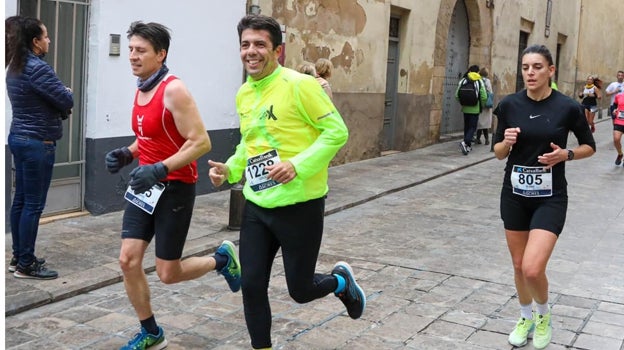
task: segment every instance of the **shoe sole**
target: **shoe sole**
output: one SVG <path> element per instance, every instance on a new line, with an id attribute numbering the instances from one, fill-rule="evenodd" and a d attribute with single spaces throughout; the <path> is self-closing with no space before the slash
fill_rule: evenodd
<path id="1" fill-rule="evenodd" d="M 236 253 L 235 246 L 231 241 L 225 240 L 224 240 L 221 246 L 225 245 L 226 246 L 230 248 L 232 252 L 232 254 L 227 256 L 231 256 L 236 266 L 238 266 L 240 272 L 241 266 L 239 260 L 239 259 Z M 230 288 L 232 292 L 236 292 L 241 289 L 239 288 L 235 290 L 233 290 Z M 228 285 L 229 287 L 229 282 Z"/>
<path id="2" fill-rule="evenodd" d="M 351 284 L 355 286 L 356 290 L 360 296 L 361 300 L 363 300 L 362 313 L 363 315 L 366 308 L 366 296 L 363 290 L 355 280 L 353 271 L 350 265 L 347 263 L 343 261 L 338 261 L 334 266 L 335 269 L 337 266 L 341 266 L 346 269 L 347 269 L 349 273 L 348 276 L 350 280 Z M 361 315 L 358 317 L 354 319 L 361 317 Z"/>
<path id="3" fill-rule="evenodd" d="M 29 279 L 46 280 L 50 280 L 58 278 L 58 274 L 57 276 L 45 277 L 40 277 L 28 275 L 22 273 L 18 271 L 15 271 L 13 274 L 14 277 L 20 279 Z"/>
<path id="4" fill-rule="evenodd" d="M 150 350 L 161 350 L 166 348 L 168 344 L 168 342 L 166 338 L 161 343 L 154 345 L 153 346 L 148 349 Z"/>

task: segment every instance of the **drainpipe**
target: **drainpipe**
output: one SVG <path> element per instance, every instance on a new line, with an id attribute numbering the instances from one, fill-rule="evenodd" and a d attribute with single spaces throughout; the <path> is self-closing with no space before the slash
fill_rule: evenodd
<path id="1" fill-rule="evenodd" d="M 259 4 L 259 0 L 251 0 L 251 4 L 249 7 L 249 14 L 252 14 L 257 15 L 261 13 L 261 10 Z"/>
<path id="2" fill-rule="evenodd" d="M 243 195 L 244 180 L 242 180 L 232 186 L 230 190 L 229 217 L 227 228 L 234 231 L 239 230 L 242 222 L 243 211 L 245 204 L 245 199 Z M 259 0 L 251 0 L 248 10 L 248 14 L 258 15 L 261 11 L 259 4 Z M 246 75 L 243 70 L 243 84 L 246 80 Z"/>
<path id="3" fill-rule="evenodd" d="M 573 86 L 573 97 L 577 97 L 576 87 L 577 89 L 577 81 L 579 66 L 578 57 L 580 44 L 581 30 L 582 17 L 583 9 L 583 0 L 580 0 L 579 18 L 578 27 L 577 43 L 576 52 L 576 57 L 575 72 Z"/>

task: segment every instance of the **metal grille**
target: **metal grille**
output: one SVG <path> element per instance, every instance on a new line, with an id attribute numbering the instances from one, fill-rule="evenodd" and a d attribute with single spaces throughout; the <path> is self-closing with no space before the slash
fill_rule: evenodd
<path id="1" fill-rule="evenodd" d="M 54 166 L 53 179 L 44 214 L 81 210 L 83 206 L 84 180 L 84 124 L 85 100 L 84 95 L 86 83 L 86 45 L 88 38 L 88 24 L 90 0 L 20 0 L 18 6 L 20 15 L 39 18 L 46 25 L 51 42 L 48 53 L 44 58 L 54 69 L 56 73 L 64 84 L 72 89 L 74 96 L 74 107 L 69 118 L 63 122 L 64 137 L 57 142 L 56 161 Z"/>

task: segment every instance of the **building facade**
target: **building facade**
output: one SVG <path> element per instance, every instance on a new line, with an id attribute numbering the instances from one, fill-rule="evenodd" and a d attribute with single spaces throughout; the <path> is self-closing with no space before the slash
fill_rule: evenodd
<path id="1" fill-rule="evenodd" d="M 162 22 L 172 29 L 172 43 L 167 63 L 173 72 L 184 80 L 197 101 L 202 117 L 213 142 L 213 150 L 199 161 L 198 194 L 214 191 L 207 176 L 207 159 L 226 160 L 240 139 L 234 96 L 243 79 L 243 71 L 238 54 L 237 22 L 246 12 L 253 11 L 272 16 L 284 26 L 285 55 L 284 66 L 291 67 L 323 57 L 335 64 L 331 82 L 335 102 L 350 130 L 350 140 L 333 161 L 333 165 L 381 156 L 387 152 L 412 150 L 451 138 L 463 129 L 463 118 L 453 95 L 459 79 L 471 64 L 488 67 L 497 100 L 523 88 L 518 56 L 527 45 L 544 44 L 552 51 L 558 69 L 555 78 L 562 92 L 573 97 L 589 74 L 596 74 L 607 83 L 615 79 L 615 71 L 624 68 L 624 54 L 618 29 L 624 25 L 624 18 L 615 16 L 622 4 L 589 0 L 238 0 L 218 2 L 187 0 L 175 5 L 165 0 L 9 0 L 5 2 L 5 16 L 19 14 L 40 17 L 48 27 L 53 42 L 47 58 L 59 75 L 75 91 L 76 109 L 65 125 L 65 137 L 59 142 L 54 178 L 45 213 L 49 214 L 85 210 L 97 214 L 122 209 L 130 168 L 112 176 L 106 172 L 103 159 L 108 150 L 129 144 L 134 138 L 129 124 L 135 83 L 128 64 L 126 30 L 131 22 L 137 20 Z M 5 201 L 8 211 L 12 185 L 11 159 L 6 143 L 10 122 L 10 105 L 7 99 L 5 111 Z"/>

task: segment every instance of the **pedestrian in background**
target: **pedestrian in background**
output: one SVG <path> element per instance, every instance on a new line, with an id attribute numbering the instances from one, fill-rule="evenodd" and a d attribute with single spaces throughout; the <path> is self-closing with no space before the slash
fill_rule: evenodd
<path id="1" fill-rule="evenodd" d="M 8 94 L 12 109 L 12 117 L 8 141 L 8 145 L 13 156 L 13 162 L 15 169 L 15 191 L 11 208 L 10 219 L 12 238 L 12 256 L 8 269 L 18 278 L 43 279 L 53 279 L 58 277 L 58 273 L 45 267 L 45 259 L 35 257 L 35 245 L 38 232 L 39 220 L 45 206 L 48 190 L 50 186 L 55 160 L 56 143 L 62 136 L 63 131 L 62 120 L 67 118 L 68 112 L 73 106 L 73 95 L 71 89 L 63 84 L 50 65 L 43 60 L 44 55 L 48 52 L 50 43 L 46 26 L 38 18 L 13 18 L 9 24 L 11 33 L 7 32 L 9 48 L 8 67 L 6 79 Z"/>
<path id="2" fill-rule="evenodd" d="M 272 317 L 268 294 L 272 265 L 280 247 L 289 294 L 297 303 L 306 303 L 323 297 L 333 292 L 344 304 L 350 317 L 356 319 L 362 315 L 366 304 L 366 296 L 355 280 L 351 267 L 345 262 L 337 262 L 330 274 L 315 273 L 322 238 L 329 162 L 347 141 L 348 131 L 338 111 L 314 79 L 279 65 L 278 60 L 282 50 L 280 25 L 275 19 L 261 15 L 248 15 L 240 20 L 238 27 L 241 60 L 248 75 L 247 81 L 239 90 L 236 97 L 236 105 L 240 121 L 241 141 L 234 154 L 224 164 L 210 160 L 209 177 L 216 187 L 226 182 L 236 183 L 245 175 L 246 179 L 243 192 L 246 199 L 240 232 L 240 257 L 243 268 L 241 280 L 245 318 L 253 349 L 268 349 L 272 348 L 271 331 Z"/>
<path id="3" fill-rule="evenodd" d="M 592 133 L 595 132 L 595 124 L 594 122 L 595 114 L 598 109 L 597 104 L 599 99 L 601 99 L 601 81 L 596 77 L 591 75 L 587 77 L 586 83 L 579 94 L 579 98 L 583 99 L 581 103 L 585 110 L 585 115 L 591 129 Z"/>
<path id="4" fill-rule="evenodd" d="M 303 74 L 309 75 L 315 78 L 317 77 L 317 74 L 315 66 L 310 62 L 305 61 L 297 67 L 297 71 Z"/>
<path id="5" fill-rule="evenodd" d="M 481 135 L 485 136 L 484 137 L 484 144 L 489 146 L 489 135 L 490 129 L 492 125 L 492 111 L 493 106 L 488 106 L 487 102 L 482 108 L 479 115 L 477 127 L 476 138 L 476 143 L 481 145 Z M 491 95 L 493 99 L 493 90 L 491 82 L 489 78 L 489 72 L 487 68 L 484 67 L 480 69 L 479 73 L 485 86 L 486 91 L 488 95 L 488 101 Z"/>
<path id="6" fill-rule="evenodd" d="M 609 114 L 613 120 L 615 118 L 613 113 L 617 106 L 615 103 L 615 96 L 620 93 L 624 91 L 624 71 L 620 70 L 617 73 L 617 81 L 610 83 L 605 90 L 606 97 L 610 97 Z"/>
<path id="7" fill-rule="evenodd" d="M 624 91 L 614 96 L 614 100 L 615 108 L 612 113 L 613 123 L 613 143 L 617 153 L 615 165 L 621 165 L 623 156 L 621 139 L 624 132 Z"/>
<path id="8" fill-rule="evenodd" d="M 478 126 L 479 115 L 482 107 L 485 103 L 487 99 L 487 93 L 483 82 L 479 73 L 480 68 L 476 65 L 471 65 L 458 84 L 455 96 L 462 106 L 462 111 L 464 118 L 464 134 L 463 141 L 459 144 L 461 153 L 466 155 L 471 151 L 472 141 Z M 464 96 L 470 97 L 470 102 L 464 102 Z"/>
<path id="9" fill-rule="evenodd" d="M 161 24 L 137 22 L 132 23 L 127 33 L 129 41 L 129 58 L 133 74 L 138 77 L 132 116 L 132 128 L 136 137 L 132 145 L 111 151 L 105 157 L 108 172 L 115 173 L 138 157 L 139 165 L 130 172 L 130 186 L 125 196 L 133 201 L 124 210 L 121 236 L 122 240 L 119 259 L 127 295 L 140 321 L 140 331 L 121 350 L 163 349 L 168 345 L 163 330 L 157 323 L 151 306 L 149 285 L 143 268 L 143 261 L 146 249 L 155 236 L 156 272 L 163 283 L 170 284 L 198 278 L 214 269 L 224 276 L 231 290 L 235 293 L 240 287 L 240 266 L 232 242 L 224 241 L 213 256 L 193 257 L 181 260 L 183 250 L 191 220 L 196 193 L 197 171 L 196 159 L 211 150 L 211 143 L 194 100 L 184 83 L 175 76 L 168 74 L 169 70 L 165 63 L 170 45 L 170 30 Z"/>
<path id="10" fill-rule="evenodd" d="M 565 222 L 568 201 L 564 162 L 590 157 L 596 150 L 595 142 L 580 105 L 568 97 L 550 87 L 549 80 L 556 70 L 550 52 L 543 44 L 526 47 L 522 54 L 522 75 L 526 88 L 520 92 L 506 96 L 498 105 L 494 112 L 499 117 L 494 149 L 496 157 L 501 160 L 507 158 L 500 202 L 501 217 L 503 221 L 508 248 L 512 259 L 516 289 L 520 305 L 520 318 L 507 340 L 515 347 L 525 346 L 529 333 L 534 331 L 533 344 L 536 349 L 543 349 L 550 343 L 552 335 L 551 312 L 548 302 L 548 280 L 546 274 L 546 267 Z M 580 146 L 567 150 L 569 132 L 573 132 Z M 537 303 L 535 312 L 533 312 L 533 302 Z"/>
<path id="11" fill-rule="evenodd" d="M 324 58 L 320 58 L 316 61 L 315 66 L 317 74 L 317 80 L 321 85 L 323 89 L 333 101 L 333 95 L 330 83 L 328 81 L 332 74 L 333 68 L 333 63 L 328 59 Z"/>

